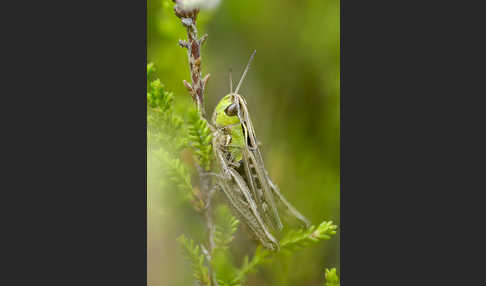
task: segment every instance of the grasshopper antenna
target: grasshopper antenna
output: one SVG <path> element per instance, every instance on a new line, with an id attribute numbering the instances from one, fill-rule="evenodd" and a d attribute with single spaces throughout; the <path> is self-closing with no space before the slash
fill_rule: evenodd
<path id="1" fill-rule="evenodd" d="M 233 87 L 232 72 L 232 68 L 230 65 L 229 69 L 229 73 L 230 89 L 230 94 L 234 93 L 233 92 Z"/>
<path id="2" fill-rule="evenodd" d="M 249 61 L 240 80 L 236 88 L 235 93 L 238 93 L 240 87 L 244 79 L 249 68 L 250 64 L 253 59 L 254 56 L 256 52 L 256 50 L 254 50 L 250 57 Z"/>

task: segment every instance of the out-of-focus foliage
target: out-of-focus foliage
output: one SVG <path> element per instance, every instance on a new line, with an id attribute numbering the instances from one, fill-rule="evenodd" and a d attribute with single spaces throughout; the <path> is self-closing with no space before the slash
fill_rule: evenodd
<path id="1" fill-rule="evenodd" d="M 325 279 L 326 281 L 324 286 L 340 286 L 339 278 L 336 272 L 336 268 L 331 268 L 333 269 L 326 269 L 325 272 Z"/>
<path id="2" fill-rule="evenodd" d="M 312 0 L 302 1 L 280 0 L 255 0 L 237 1 L 223 0 L 214 10 L 201 10 L 198 19 L 199 34 L 208 33 L 209 37 L 202 49 L 202 72 L 211 74 L 205 94 L 206 111 L 210 115 L 216 103 L 229 91 L 228 68 L 232 65 L 235 84 L 239 79 L 251 52 L 256 49 L 257 53 L 240 92 L 246 98 L 259 141 L 263 143 L 262 149 L 266 168 L 289 201 L 315 224 L 327 220 L 340 224 L 339 176 L 339 114 L 339 0 Z M 203 221 L 191 205 L 177 198 L 184 193 L 167 178 L 166 168 L 175 164 L 162 164 L 155 148 L 150 148 L 147 154 L 148 218 L 148 285 L 192 285 L 193 277 L 177 246 L 176 239 L 183 233 L 197 242 L 204 242 L 206 238 Z M 154 62 L 157 70 L 150 70 L 151 77 L 157 76 L 171 94 L 173 114 L 183 115 L 180 125 L 173 130 L 187 134 L 191 120 L 192 100 L 182 83 L 183 78 L 190 81 L 186 50 L 178 46 L 178 40 L 186 37 L 185 30 L 173 13 L 171 0 L 147 0 L 147 56 L 149 62 Z M 314 244 L 290 255 L 282 253 L 270 263 L 259 263 L 258 272 L 249 272 L 243 285 L 322 285 L 322 269 L 326 267 L 339 267 L 339 231 L 329 240 Z M 255 243 L 249 240 L 243 228 L 239 227 L 228 247 L 233 256 L 217 255 L 214 262 L 229 269 L 219 271 L 230 276 L 245 268 L 241 258 L 248 254 L 247 264 L 251 263 L 262 249 L 255 251 Z M 180 163 L 182 177 L 191 185 L 196 178 L 184 167 L 193 165 L 191 154 L 201 149 L 182 140 L 164 150 L 175 149 L 165 155 Z M 152 139 L 147 126 L 149 144 L 159 140 L 160 144 L 166 138 L 185 138 L 169 135 Z M 197 161 L 206 166 L 207 158 L 195 156 Z M 291 221 L 285 221 L 287 230 L 295 228 Z M 162 96 L 170 97 L 160 92 L 156 97 L 163 104 Z M 192 200 L 198 201 L 197 190 L 193 190 Z M 153 124 L 162 119 L 154 112 Z M 146 87 L 157 89 L 158 82 L 153 87 L 149 81 Z M 193 119 L 192 126 L 202 123 Z M 202 134 L 192 133 L 200 138 Z"/>
<path id="3" fill-rule="evenodd" d="M 164 86 L 158 78 L 154 79 L 154 73 L 155 69 L 152 63 L 147 66 L 147 105 L 148 107 L 147 122 L 148 129 L 147 130 L 148 141 L 156 145 L 162 146 L 172 152 L 178 151 L 184 144 L 180 133 L 182 124 L 181 116 L 175 115 L 171 107 L 174 99 L 173 93 L 166 91 Z"/>

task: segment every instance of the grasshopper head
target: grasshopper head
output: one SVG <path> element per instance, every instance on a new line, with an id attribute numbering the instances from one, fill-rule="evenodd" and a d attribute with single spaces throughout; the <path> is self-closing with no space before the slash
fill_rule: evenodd
<path id="1" fill-rule="evenodd" d="M 238 99 L 236 94 L 228 94 L 221 99 L 217 105 L 214 111 L 212 119 L 214 125 L 218 128 L 223 128 L 225 129 L 224 133 L 230 136 L 230 140 L 226 144 L 230 144 L 234 146 L 228 149 L 231 154 L 232 161 L 238 162 L 242 160 L 243 156 L 242 153 L 241 148 L 245 146 L 244 139 L 243 131 L 238 114 Z"/>
<path id="2" fill-rule="evenodd" d="M 217 105 L 213 114 L 212 120 L 214 124 L 218 127 L 225 127 L 229 125 L 233 125 L 239 123 L 240 121 L 238 117 L 238 105 L 242 97 L 238 93 L 239 90 L 249 68 L 251 62 L 256 52 L 256 49 L 252 54 L 235 91 L 233 93 L 233 89 L 231 71 L 229 72 L 230 78 L 230 93 L 223 97 Z"/>
<path id="3" fill-rule="evenodd" d="M 213 116 L 213 123 L 218 127 L 223 127 L 236 124 L 240 122 L 240 121 L 237 115 L 237 103 L 234 99 L 236 97 L 232 94 L 228 94 L 221 99 L 217 105 L 214 111 Z"/>

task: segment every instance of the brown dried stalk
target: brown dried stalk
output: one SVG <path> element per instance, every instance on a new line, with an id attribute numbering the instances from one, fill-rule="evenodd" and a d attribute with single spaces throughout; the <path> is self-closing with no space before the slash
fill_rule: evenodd
<path id="1" fill-rule="evenodd" d="M 188 83 L 187 81 L 183 80 L 185 86 L 191 94 L 192 98 L 196 103 L 199 111 L 205 118 L 205 111 L 203 101 L 203 96 L 206 85 L 211 74 L 207 74 L 203 79 L 201 68 L 202 61 L 201 57 L 200 48 L 207 38 L 207 33 L 200 38 L 198 38 L 196 24 L 199 9 L 195 8 L 190 10 L 184 10 L 181 6 L 179 1 L 174 0 L 176 3 L 174 9 L 176 16 L 180 18 L 183 25 L 187 30 L 188 40 L 179 40 L 179 45 L 186 48 L 189 62 L 192 84 Z"/>

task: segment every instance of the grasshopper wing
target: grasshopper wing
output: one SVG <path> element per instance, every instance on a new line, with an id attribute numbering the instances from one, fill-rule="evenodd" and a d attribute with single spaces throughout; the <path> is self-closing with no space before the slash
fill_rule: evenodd
<path id="1" fill-rule="evenodd" d="M 260 215 L 258 208 L 243 177 L 233 168 L 229 166 L 229 165 L 225 158 L 224 153 L 218 144 L 216 140 L 213 140 L 214 149 L 221 168 L 223 172 L 223 176 L 218 179 L 218 183 L 223 191 L 233 210 L 240 219 L 246 224 L 253 234 L 261 243 L 265 247 L 272 250 L 280 249 L 278 242 L 268 230 Z"/>
<path id="2" fill-rule="evenodd" d="M 262 191 L 262 190 L 257 188 L 258 186 L 255 180 L 261 181 L 260 185 L 264 191 L 263 194 L 267 194 L 273 198 L 273 194 L 283 204 L 290 214 L 296 218 L 301 222 L 307 227 L 309 227 L 310 223 L 308 219 L 303 215 L 283 196 L 278 187 L 271 179 L 263 165 L 260 153 L 255 153 L 259 150 L 250 151 L 244 151 L 244 162 L 246 175 L 252 177 L 251 181 L 250 186 L 256 189 L 257 196 L 262 196 Z M 270 214 L 263 209 L 264 217 L 269 221 L 268 215 Z M 272 192 L 272 195 L 267 193 Z M 265 201 L 268 201 L 265 196 Z"/>
<path id="3" fill-rule="evenodd" d="M 281 230 L 283 226 L 278 213 L 274 199 L 271 187 L 268 181 L 261 156 L 258 149 L 254 150 L 247 149 L 243 151 L 243 164 L 245 168 L 246 177 L 248 178 L 249 184 L 259 201 L 261 208 L 261 212 L 262 212 L 266 222 L 275 228 Z"/>
<path id="4" fill-rule="evenodd" d="M 273 198 L 273 193 L 278 198 L 290 213 L 300 221 L 307 227 L 310 227 L 310 222 L 295 207 L 291 205 L 281 193 L 277 185 L 272 182 L 264 166 L 263 161 L 256 137 L 254 129 L 248 112 L 246 103 L 243 97 L 239 96 L 236 98 L 238 98 L 241 108 L 238 113 L 243 126 L 247 147 L 243 151 L 244 157 L 245 172 L 248 178 L 249 184 L 258 199 L 261 195 L 270 208 L 270 214 L 264 210 L 266 220 L 270 220 L 269 216 L 273 218 L 273 225 L 276 225 L 279 230 L 282 226 Z M 261 190 L 257 188 L 260 186 Z M 259 184 L 255 181 L 258 180 Z"/>
<path id="5" fill-rule="evenodd" d="M 238 101 L 238 116 L 242 125 L 245 139 L 245 147 L 243 151 L 243 159 L 245 167 L 245 171 L 250 187 L 260 203 L 259 206 L 266 206 L 263 210 L 265 220 L 275 228 L 281 230 L 283 226 L 278 213 L 269 182 L 268 183 L 263 161 L 256 138 L 255 130 L 254 130 L 244 98 L 239 95 L 235 94 L 236 98 Z M 265 204 L 260 201 L 263 200 Z"/>
<path id="6" fill-rule="evenodd" d="M 261 243 L 266 248 L 272 250 L 276 250 L 279 248 L 279 244 L 272 234 L 269 232 L 260 215 L 256 210 L 256 207 L 251 198 L 248 202 L 246 198 L 247 198 L 250 192 L 244 180 L 235 170 L 231 170 L 233 179 L 232 181 L 225 180 L 225 182 L 221 182 L 221 186 L 231 206 L 239 218 L 248 226 L 252 233 Z"/>

